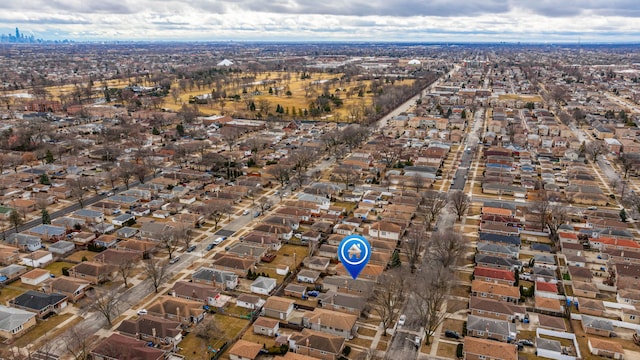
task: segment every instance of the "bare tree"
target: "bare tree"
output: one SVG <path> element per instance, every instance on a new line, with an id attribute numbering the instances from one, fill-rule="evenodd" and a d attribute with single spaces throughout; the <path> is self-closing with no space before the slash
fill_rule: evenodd
<path id="1" fill-rule="evenodd" d="M 122 277 L 124 284 L 125 288 L 129 288 L 128 280 L 134 272 L 136 267 L 137 263 L 125 257 L 120 257 L 117 261 L 116 265 L 118 274 Z"/>
<path id="2" fill-rule="evenodd" d="M 170 230 L 165 232 L 161 235 L 161 236 L 159 240 L 162 245 L 167 251 L 169 255 L 169 259 L 173 259 L 173 255 L 177 248 L 177 243 L 173 229 Z"/>
<path id="3" fill-rule="evenodd" d="M 333 179 L 344 184 L 346 189 L 353 185 L 358 178 L 359 178 L 359 174 L 356 170 L 351 167 L 346 165 L 343 165 L 336 168 L 333 173 L 332 176 Z"/>
<path id="4" fill-rule="evenodd" d="M 419 173 L 415 173 L 411 178 L 411 183 L 413 187 L 414 187 L 416 192 L 420 192 L 424 186 L 425 184 L 425 180 Z"/>
<path id="5" fill-rule="evenodd" d="M 294 164 L 298 172 L 302 172 L 303 168 L 306 171 L 316 158 L 317 154 L 315 150 L 311 147 L 303 146 L 291 155 L 291 160 Z"/>
<path id="6" fill-rule="evenodd" d="M 300 188 L 304 185 L 304 183 L 307 181 L 308 177 L 304 171 L 300 170 L 299 170 L 294 173 L 293 174 L 292 179 L 299 189 Z"/>
<path id="7" fill-rule="evenodd" d="M 599 140 L 589 141 L 585 146 L 585 151 L 590 157 L 593 162 L 597 161 L 597 157 L 602 154 L 606 152 L 606 148 L 603 142 Z"/>
<path id="8" fill-rule="evenodd" d="M 212 201 L 207 203 L 202 207 L 202 211 L 207 218 L 212 220 L 216 229 L 224 217 L 228 210 L 226 210 L 232 206 L 227 203 L 216 201 Z"/>
<path id="9" fill-rule="evenodd" d="M 142 163 L 137 165 L 136 165 L 133 170 L 134 173 L 138 181 L 142 184 L 144 184 L 146 176 L 149 172 L 149 168 L 146 164 Z"/>
<path id="10" fill-rule="evenodd" d="M 432 234 L 428 244 L 428 251 L 429 255 L 433 260 L 441 265 L 444 269 L 448 269 L 456 263 L 459 258 L 463 257 L 467 250 L 468 241 L 464 235 L 451 229 L 446 230 L 441 230 Z"/>
<path id="11" fill-rule="evenodd" d="M 186 223 L 179 222 L 174 224 L 174 237 L 177 242 L 182 242 L 186 248 L 189 248 L 193 239 L 193 229 Z"/>
<path id="12" fill-rule="evenodd" d="M 446 193 L 441 192 L 437 191 L 429 191 L 422 193 L 421 201 L 419 207 L 425 218 L 425 223 L 427 227 L 427 230 L 431 231 L 432 222 L 437 220 L 442 210 L 446 207 L 447 203 L 447 197 Z"/>
<path id="13" fill-rule="evenodd" d="M 273 202 L 269 199 L 268 198 L 263 201 L 258 203 L 258 206 L 260 211 L 260 215 L 262 215 L 269 209 L 270 209 L 273 204 Z"/>
<path id="14" fill-rule="evenodd" d="M 88 190 L 89 183 L 85 177 L 81 176 L 75 179 L 70 179 L 66 182 L 71 192 L 72 196 L 76 198 L 81 208 L 84 207 L 84 199 L 86 190 Z"/>
<path id="15" fill-rule="evenodd" d="M 449 194 L 449 202 L 453 207 L 455 211 L 457 216 L 457 220 L 461 220 L 462 217 L 465 213 L 470 205 L 470 200 L 468 196 L 465 192 L 461 190 L 457 190 Z"/>
<path id="16" fill-rule="evenodd" d="M 168 270 L 168 263 L 157 258 L 152 256 L 144 262 L 143 271 L 151 282 L 152 287 L 153 286 L 155 293 L 158 293 L 160 286 L 169 278 L 170 274 Z"/>
<path id="17" fill-rule="evenodd" d="M 425 247 L 429 238 L 429 233 L 427 230 L 426 225 L 422 224 L 416 224 L 405 234 L 404 248 L 405 248 L 408 261 L 410 268 L 411 273 L 414 273 L 416 271 L 418 262 L 420 258 L 421 254 Z"/>
<path id="18" fill-rule="evenodd" d="M 90 350 L 89 338 L 92 334 L 84 323 L 79 323 L 66 331 L 63 337 L 63 341 L 67 352 L 72 356 L 74 360 L 84 360 L 88 359 Z"/>
<path id="19" fill-rule="evenodd" d="M 90 308 L 102 314 L 110 328 L 112 325 L 113 317 L 117 315 L 116 312 L 119 304 L 120 298 L 119 293 L 116 288 L 114 288 L 107 290 L 96 290 L 94 295 L 90 298 L 91 302 Z"/>
<path id="20" fill-rule="evenodd" d="M 291 167 L 281 164 L 276 164 L 271 166 L 266 170 L 272 176 L 279 182 L 282 187 L 285 183 L 289 181 L 291 172 Z"/>
<path id="21" fill-rule="evenodd" d="M 118 174 L 120 178 L 123 182 L 127 190 L 129 189 L 129 185 L 132 177 L 133 177 L 134 173 L 133 169 L 130 165 L 126 164 L 122 164 L 124 165 L 119 168 Z"/>
<path id="22" fill-rule="evenodd" d="M 402 302 L 404 301 L 407 289 L 405 281 L 406 277 L 402 275 L 399 269 L 385 271 L 379 278 L 379 282 L 370 299 L 370 302 L 373 306 L 373 310 L 380 316 L 384 329 L 389 328 L 392 323 L 394 318 L 399 314 Z M 386 336 L 386 330 L 383 334 Z"/>
<path id="23" fill-rule="evenodd" d="M 553 205 L 549 209 L 546 223 L 549 231 L 549 237 L 556 245 L 559 241 L 559 232 L 560 226 L 567 223 L 570 219 L 567 209 L 561 206 Z"/>
<path id="24" fill-rule="evenodd" d="M 418 277 L 411 288 L 412 295 L 411 299 L 415 302 L 411 308 L 415 310 L 419 324 L 425 328 L 425 340 L 426 344 L 430 344 L 432 335 L 438 327 L 443 323 L 447 316 L 445 305 L 453 279 L 451 270 L 435 265 L 428 269 L 424 269 L 419 273 Z"/>

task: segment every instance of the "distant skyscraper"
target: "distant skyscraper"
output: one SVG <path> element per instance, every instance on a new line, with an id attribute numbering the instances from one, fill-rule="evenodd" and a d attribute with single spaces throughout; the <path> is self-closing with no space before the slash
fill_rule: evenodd
<path id="1" fill-rule="evenodd" d="M 20 39 L 20 33 L 18 27 L 16 27 L 15 34 L 16 38 L 19 39 Z"/>

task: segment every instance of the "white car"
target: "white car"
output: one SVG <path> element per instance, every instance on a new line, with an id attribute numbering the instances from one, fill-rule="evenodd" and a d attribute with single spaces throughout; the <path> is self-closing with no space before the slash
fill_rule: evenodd
<path id="1" fill-rule="evenodd" d="M 218 245 L 223 242 L 226 238 L 227 237 L 220 237 L 216 239 L 212 242 L 212 243 L 216 245 Z"/>
<path id="2" fill-rule="evenodd" d="M 245 209 L 242 213 L 243 216 L 247 215 L 251 212 L 250 211 Z"/>
<path id="3" fill-rule="evenodd" d="M 148 313 L 146 309 L 141 309 L 137 311 L 137 314 L 140 316 L 145 315 L 149 314 Z"/>
<path id="4" fill-rule="evenodd" d="M 398 320 L 398 324 L 399 326 L 403 326 L 405 324 L 406 320 L 406 315 L 402 314 L 399 318 Z"/>

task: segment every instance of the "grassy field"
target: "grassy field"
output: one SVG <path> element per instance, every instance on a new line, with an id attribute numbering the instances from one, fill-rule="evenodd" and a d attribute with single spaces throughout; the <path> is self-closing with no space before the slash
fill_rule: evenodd
<path id="1" fill-rule="evenodd" d="M 67 262 L 57 261 L 59 262 L 56 262 L 52 263 L 45 267 L 46 270 L 50 271 L 50 273 L 57 277 L 62 275 L 62 268 L 67 267 L 65 268 L 70 268 L 74 266 L 75 264 Z"/>
<path id="2" fill-rule="evenodd" d="M 225 342 L 238 336 L 243 328 L 248 324 L 248 320 L 240 319 L 218 314 L 216 314 L 212 317 L 208 317 L 203 321 L 214 321 L 217 329 L 220 329 L 215 332 L 215 336 L 207 342 L 205 339 L 197 336 L 195 332 L 188 334 L 179 345 L 181 349 L 179 353 L 189 360 L 194 359 L 204 359 L 209 357 L 203 356 L 209 347 L 212 349 L 218 349 L 222 347 Z"/>
<path id="3" fill-rule="evenodd" d="M 457 345 L 447 343 L 439 342 L 438 347 L 436 355 L 439 356 L 450 359 L 455 359 L 456 357 L 456 349 Z"/>
<path id="4" fill-rule="evenodd" d="M 532 95 L 512 94 L 502 94 L 504 95 L 499 95 L 499 100 L 511 100 L 527 102 L 542 102 L 542 98 L 538 95 Z"/>
<path id="5" fill-rule="evenodd" d="M 80 251 L 78 251 L 67 257 L 66 259 L 70 261 L 81 262 L 84 256 L 88 261 L 89 261 L 93 260 L 95 256 L 99 254 L 100 253 L 84 250 Z"/>

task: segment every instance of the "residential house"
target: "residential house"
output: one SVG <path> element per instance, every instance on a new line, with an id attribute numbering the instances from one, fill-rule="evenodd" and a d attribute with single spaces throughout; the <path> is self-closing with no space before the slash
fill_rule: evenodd
<path id="1" fill-rule="evenodd" d="M 591 271 L 587 268 L 568 266 L 568 272 L 572 281 L 591 282 L 593 277 Z"/>
<path id="2" fill-rule="evenodd" d="M 393 240 L 397 241 L 401 238 L 404 231 L 403 227 L 397 224 L 385 221 L 379 221 L 372 224 L 369 228 L 368 232 L 369 238 L 377 238 L 382 239 Z"/>
<path id="3" fill-rule="evenodd" d="M 278 333 L 279 329 L 279 322 L 278 320 L 260 316 L 262 317 L 257 318 L 253 325 L 253 330 L 254 334 L 264 335 L 265 336 L 274 337 Z"/>
<path id="4" fill-rule="evenodd" d="M 35 267 L 44 267 L 49 264 L 53 262 L 53 256 L 51 252 L 44 250 L 38 250 L 22 256 L 21 263 L 26 266 Z"/>
<path id="5" fill-rule="evenodd" d="M 333 291 L 329 291 L 324 294 L 321 294 L 318 299 L 318 306 L 323 308 L 355 315 L 358 316 L 364 311 L 367 305 L 367 300 L 364 296 Z"/>
<path id="6" fill-rule="evenodd" d="M 295 284 L 296 283 L 289 283 L 284 289 L 284 295 L 299 298 L 307 298 L 307 286 Z"/>
<path id="7" fill-rule="evenodd" d="M 250 268 L 251 270 L 257 261 L 254 259 L 246 258 L 242 258 L 234 255 L 222 254 L 221 256 L 215 257 L 212 263 L 212 268 L 218 270 L 230 272 L 237 274 L 239 276 L 246 277 Z"/>
<path id="8" fill-rule="evenodd" d="M 67 306 L 67 297 L 64 295 L 56 293 L 51 293 L 49 294 L 39 291 L 30 290 L 9 301 L 9 305 L 13 307 L 29 311 L 35 312 L 39 318 L 43 318 L 51 313 L 58 313 Z"/>
<path id="9" fill-rule="evenodd" d="M 28 271 L 28 267 L 16 264 L 11 264 L 0 269 L 0 277 L 5 279 L 0 282 L 5 284 L 10 283 L 18 279 L 20 276 Z"/>
<path id="10" fill-rule="evenodd" d="M 5 306 L 0 304 L 0 337 L 10 340 L 16 339 L 31 328 L 36 325 L 36 316 L 33 312 Z"/>
<path id="11" fill-rule="evenodd" d="M 26 273 L 21 276 L 21 283 L 29 285 L 36 286 L 46 280 L 50 279 L 50 272 L 47 270 L 36 268 Z"/>
<path id="12" fill-rule="evenodd" d="M 599 336 L 610 337 L 615 334 L 613 324 L 610 320 L 602 318 L 589 316 L 587 315 L 582 315 L 582 327 L 584 332 L 588 334 L 598 335 Z"/>
<path id="13" fill-rule="evenodd" d="M 518 351 L 516 345 L 512 344 L 507 344 L 495 341 L 468 336 L 464 338 L 463 349 L 463 360 L 518 360 Z"/>
<path id="14" fill-rule="evenodd" d="M 162 239 L 169 239 L 173 238 L 174 227 L 167 223 L 163 223 L 150 221 L 144 223 L 140 229 L 140 235 L 142 239 L 146 239 L 158 241 Z"/>
<path id="15" fill-rule="evenodd" d="M 613 269 L 616 275 L 615 282 L 618 290 L 625 289 L 636 289 L 640 288 L 640 264 L 632 264 L 618 263 L 613 265 Z"/>
<path id="16" fill-rule="evenodd" d="M 75 278 L 67 276 L 62 276 L 49 280 L 45 286 L 43 286 L 46 293 L 59 293 L 66 296 L 70 302 L 75 302 L 84 297 L 86 292 L 92 288 L 90 282 L 79 278 Z"/>
<path id="17" fill-rule="evenodd" d="M 257 310 L 261 309 L 264 305 L 266 301 L 259 297 L 254 295 L 248 294 L 240 294 L 236 299 L 236 306 L 252 310 Z"/>
<path id="18" fill-rule="evenodd" d="M 476 296 L 504 301 L 512 302 L 517 304 L 520 299 L 520 292 L 518 287 L 501 284 L 496 284 L 483 281 L 479 280 L 473 280 L 471 294 L 474 296 Z"/>
<path id="19" fill-rule="evenodd" d="M 514 259 L 518 259 L 519 253 L 519 249 L 516 247 L 505 245 L 486 242 L 478 243 L 477 248 L 479 254 L 489 255 L 494 256 L 510 258 Z"/>
<path id="20" fill-rule="evenodd" d="M 281 320 L 286 320 L 291 314 L 294 308 L 295 300 L 276 296 L 270 296 L 266 301 L 262 309 L 262 314 L 265 316 Z"/>
<path id="21" fill-rule="evenodd" d="M 353 338 L 357 333 L 357 329 L 356 324 L 358 317 L 357 315 L 342 313 L 322 308 L 316 308 L 312 311 L 305 312 L 302 317 L 302 324 L 307 328 L 318 331 L 324 332 L 329 334 L 343 337 L 347 339 Z"/>
<path id="22" fill-rule="evenodd" d="M 625 351 L 620 343 L 615 341 L 609 340 L 593 337 L 588 337 L 588 340 L 587 340 L 589 351 L 594 355 L 606 358 L 611 358 L 617 360 L 623 360 Z"/>
<path id="23" fill-rule="evenodd" d="M 216 288 L 207 284 L 185 281 L 177 281 L 172 288 L 173 295 L 179 297 L 191 300 L 204 302 L 207 305 L 214 305 L 220 295 L 220 291 Z"/>
<path id="24" fill-rule="evenodd" d="M 93 285 L 101 284 L 110 280 L 112 272 L 116 270 L 112 265 L 90 261 L 86 261 L 78 264 L 72 267 L 68 271 L 70 277 L 83 279 L 89 281 Z"/>
<path id="25" fill-rule="evenodd" d="M 508 321 L 521 320 L 525 318 L 526 312 L 526 308 L 523 306 L 515 305 L 511 303 L 498 300 L 489 299 L 475 296 L 470 296 L 469 308 L 472 315 Z"/>
<path id="26" fill-rule="evenodd" d="M 124 320 L 116 329 L 120 334 L 132 337 L 159 345 L 172 345 L 172 348 L 182 340 L 182 324 L 177 321 L 162 318 L 150 315 L 145 315 L 137 318 Z"/>
<path id="27" fill-rule="evenodd" d="M 630 304 L 640 304 L 640 290 L 634 289 L 621 289 L 623 290 L 618 290 L 616 297 L 616 301 L 619 303 Z"/>
<path id="28" fill-rule="evenodd" d="M 606 309 L 602 301 L 602 300 L 591 299 L 585 298 L 577 298 L 576 301 L 579 310 L 581 314 L 585 314 L 595 316 L 603 316 Z"/>
<path id="29" fill-rule="evenodd" d="M 268 295 L 276 288 L 277 284 L 276 279 L 260 276 L 251 283 L 250 288 L 250 292 L 263 295 Z"/>
<path id="30" fill-rule="evenodd" d="M 630 308 L 624 307 L 621 310 L 622 315 L 621 317 L 624 322 L 635 324 L 640 324 L 640 312 L 637 307 Z"/>
<path id="31" fill-rule="evenodd" d="M 42 240 L 37 236 L 20 233 L 13 233 L 8 235 L 5 241 L 6 245 L 12 245 L 23 251 L 33 252 L 42 249 Z"/>
<path id="32" fill-rule="evenodd" d="M 322 288 L 326 291 L 331 291 L 343 293 L 359 295 L 367 298 L 371 293 L 375 284 L 374 282 L 361 279 L 354 279 L 349 276 L 328 276 L 323 279 Z"/>
<path id="33" fill-rule="evenodd" d="M 4 245 L 0 244 L 0 265 L 4 265 L 3 266 L 7 265 L 12 264 L 18 261 L 19 257 L 19 251 L 16 247 L 12 246 Z"/>
<path id="34" fill-rule="evenodd" d="M 310 270 L 306 269 L 302 269 L 304 270 L 299 271 L 297 275 L 297 281 L 305 283 L 315 283 L 319 278 L 321 274 L 319 271 Z"/>
<path id="35" fill-rule="evenodd" d="M 475 259 L 476 266 L 484 268 L 502 269 L 512 271 L 516 270 L 521 270 L 522 264 L 520 260 L 496 256 L 480 254 L 476 254 Z"/>
<path id="36" fill-rule="evenodd" d="M 535 308 L 538 313 L 550 314 L 555 315 L 563 315 L 564 308 L 561 304 L 559 300 L 554 298 L 548 298 L 540 296 L 535 296 Z"/>
<path id="37" fill-rule="evenodd" d="M 232 272 L 228 271 L 221 270 L 201 267 L 192 274 L 192 278 L 193 282 L 206 284 L 226 290 L 232 290 L 236 288 L 238 284 L 238 275 Z"/>
<path id="38" fill-rule="evenodd" d="M 195 301 L 166 295 L 160 297 L 151 305 L 147 309 L 148 313 L 158 317 L 176 320 L 184 324 L 199 323 L 204 317 L 205 311 L 203 308 L 201 301 Z"/>
<path id="39" fill-rule="evenodd" d="M 263 349 L 263 345 L 253 342 L 241 339 L 236 341 L 234 345 L 228 350 L 227 354 L 231 360 L 255 360 Z"/>
<path id="40" fill-rule="evenodd" d="M 567 328 L 565 322 L 565 321 L 562 317 L 546 315 L 539 313 L 538 316 L 538 322 L 540 328 L 548 329 L 557 331 L 566 332 Z"/>
<path id="41" fill-rule="evenodd" d="M 304 266 L 312 270 L 316 270 L 322 272 L 326 272 L 328 267 L 330 263 L 330 259 L 328 258 L 321 257 L 317 256 L 308 256 L 310 257 L 306 257 L 303 261 Z"/>
<path id="42" fill-rule="evenodd" d="M 294 333 L 289 339 L 289 349 L 296 353 L 313 357 L 314 358 L 322 360 L 336 360 L 340 357 L 345 344 L 345 339 L 346 338 L 308 329 L 304 329 L 299 333 Z"/>
<path id="43" fill-rule="evenodd" d="M 480 267 L 475 267 L 473 275 L 474 279 L 483 280 L 481 281 L 491 282 L 509 285 L 514 285 L 516 280 L 514 272 L 509 269 L 499 269 Z"/>
<path id="44" fill-rule="evenodd" d="M 516 338 L 516 327 L 514 323 L 507 321 L 483 317 L 473 315 L 469 315 L 467 322 L 467 334 L 474 337 L 483 338 L 489 338 L 504 342 L 510 341 Z"/>
<path id="45" fill-rule="evenodd" d="M 137 340 L 131 337 L 118 334 L 113 334 L 100 342 L 91 352 L 91 358 L 95 360 L 137 360 L 141 359 L 148 360 L 164 360 L 165 356 L 165 351 L 148 346 L 148 341 Z"/>

